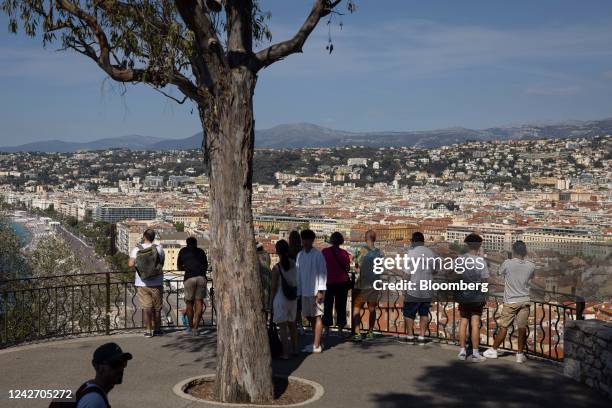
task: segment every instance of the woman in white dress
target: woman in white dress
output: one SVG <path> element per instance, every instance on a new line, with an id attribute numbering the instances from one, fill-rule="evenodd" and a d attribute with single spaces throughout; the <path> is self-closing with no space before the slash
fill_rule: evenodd
<path id="1" fill-rule="evenodd" d="M 290 300 L 287 298 L 283 289 L 282 280 L 285 280 L 288 287 L 293 288 L 297 288 L 297 269 L 294 261 L 290 259 L 289 252 L 289 246 L 286 240 L 279 240 L 276 244 L 276 251 L 280 260 L 272 269 L 271 284 L 271 294 L 274 294 L 272 304 L 273 316 L 273 320 L 279 327 L 279 332 L 283 348 L 283 352 L 282 359 L 289 359 L 290 343 L 293 356 L 297 355 L 299 345 L 296 326 L 297 298 Z"/>

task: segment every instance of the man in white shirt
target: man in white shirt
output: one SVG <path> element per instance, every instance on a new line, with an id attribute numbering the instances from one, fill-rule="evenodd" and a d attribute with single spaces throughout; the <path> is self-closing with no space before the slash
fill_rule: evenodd
<path id="1" fill-rule="evenodd" d="M 313 245 L 316 235 L 311 229 L 301 230 L 301 237 L 303 249 L 297 254 L 296 264 L 298 272 L 298 296 L 301 296 L 302 308 L 302 315 L 306 317 L 310 320 L 313 329 L 314 339 L 313 344 L 305 347 L 302 351 L 306 353 L 322 353 L 321 338 L 323 327 L 322 320 L 322 316 L 324 312 L 324 301 L 327 279 L 326 261 L 321 251 L 313 247 Z"/>
<path id="2" fill-rule="evenodd" d="M 156 335 L 161 335 L 161 316 L 163 289 L 163 272 L 154 277 L 147 279 L 142 279 L 136 265 L 136 260 L 140 252 L 149 248 L 154 245 L 157 251 L 160 273 L 165 259 L 165 254 L 161 245 L 153 244 L 156 236 L 155 230 L 147 229 L 143 235 L 143 243 L 132 249 L 128 265 L 135 273 L 135 285 L 137 289 L 137 296 L 140 306 L 144 312 L 145 337 L 150 338 Z"/>

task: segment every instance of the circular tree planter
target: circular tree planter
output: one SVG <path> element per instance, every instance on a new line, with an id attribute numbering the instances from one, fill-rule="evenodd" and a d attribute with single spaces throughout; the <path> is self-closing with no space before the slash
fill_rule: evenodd
<path id="1" fill-rule="evenodd" d="M 183 398 L 193 401 L 219 406 L 235 407 L 239 406 L 246 407 L 272 407 L 276 406 L 285 407 L 294 407 L 303 406 L 314 402 L 320 399 L 324 395 L 324 390 L 322 386 L 315 382 L 297 377 L 291 376 L 287 377 L 275 376 L 274 378 L 275 398 L 272 402 L 265 404 L 231 403 L 220 402 L 214 399 L 213 389 L 215 377 L 214 373 L 190 378 L 182 381 L 173 387 L 174 393 Z"/>

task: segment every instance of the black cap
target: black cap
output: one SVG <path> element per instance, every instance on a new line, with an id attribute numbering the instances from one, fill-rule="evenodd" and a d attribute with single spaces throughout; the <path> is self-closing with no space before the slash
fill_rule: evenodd
<path id="1" fill-rule="evenodd" d="M 129 353 L 124 353 L 118 344 L 110 342 L 112 343 L 107 343 L 100 346 L 96 349 L 93 355 L 93 364 L 102 364 L 111 363 L 123 360 L 124 361 L 131 360 L 133 356 Z"/>

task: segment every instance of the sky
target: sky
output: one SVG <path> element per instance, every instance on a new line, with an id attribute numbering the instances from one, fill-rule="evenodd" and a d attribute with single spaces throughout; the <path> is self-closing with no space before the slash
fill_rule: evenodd
<path id="1" fill-rule="evenodd" d="M 612 0 L 356 0 L 358 11 L 350 15 L 343 4 L 339 10 L 345 12 L 329 25 L 322 21 L 307 43 L 302 54 L 294 55 L 260 72 L 255 95 L 256 128 L 263 129 L 286 123 L 313 123 L 330 128 L 353 131 L 438 129 L 457 126 L 475 128 L 553 121 L 603 119 L 612 115 Z M 58 46 L 50 45 L 44 50 L 40 40 L 8 33 L 6 16 L 0 16 L 0 147 L 42 140 L 86 141 L 132 134 L 164 138 L 184 138 L 200 131 L 200 123 L 190 104 L 179 105 L 144 85 L 128 85 L 124 91 L 105 76 L 93 62 L 71 52 L 57 51 Z M 312 4 L 311 0 L 261 0 L 262 9 L 271 12 L 270 26 L 274 42 L 289 38 L 301 24 Z M 330 33 L 334 46 L 331 56 L 325 49 Z"/>

